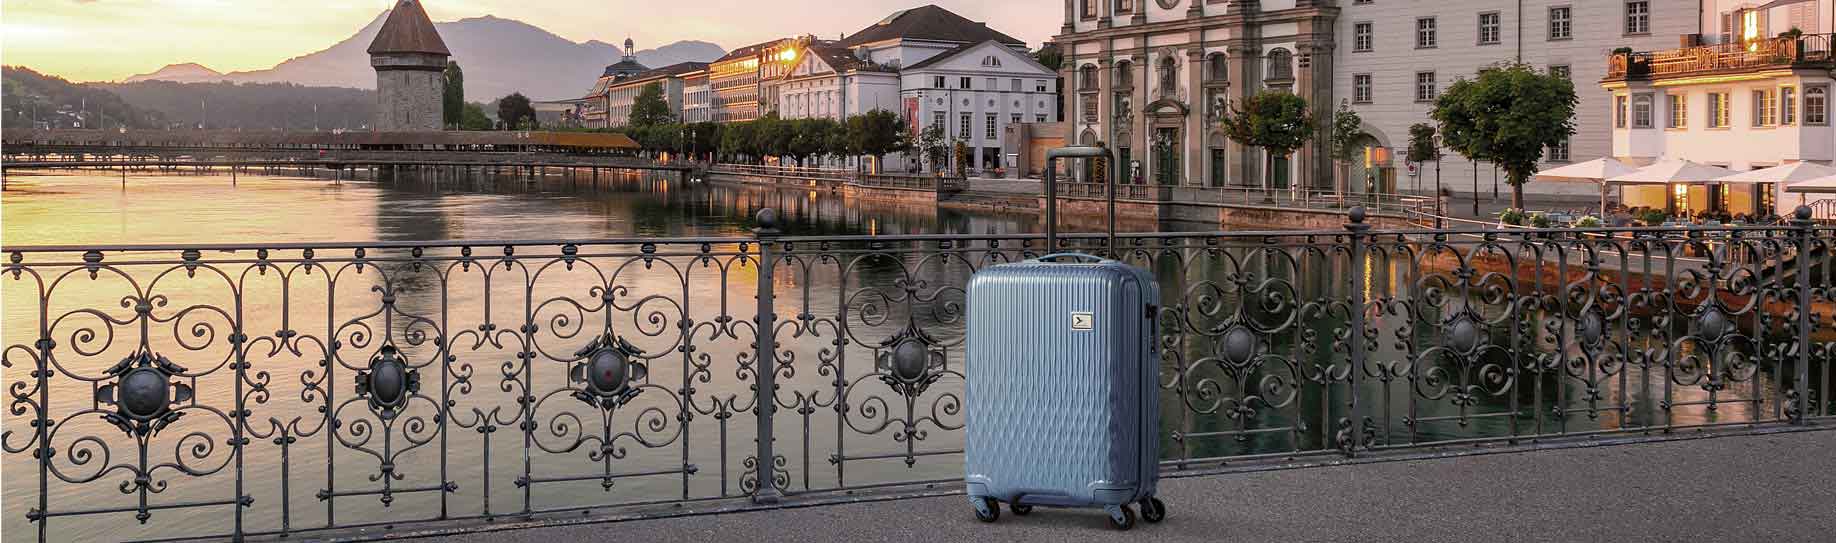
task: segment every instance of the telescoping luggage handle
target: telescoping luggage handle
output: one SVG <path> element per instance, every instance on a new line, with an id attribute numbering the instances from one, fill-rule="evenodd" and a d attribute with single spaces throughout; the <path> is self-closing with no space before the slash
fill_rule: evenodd
<path id="1" fill-rule="evenodd" d="M 1059 158 L 1107 159 L 1111 158 L 1109 150 L 1103 147 L 1089 146 L 1068 146 L 1049 150 L 1046 155 L 1045 180 L 1046 203 L 1045 208 L 1046 238 L 1046 251 L 1050 253 L 1059 250 L 1056 213 L 1057 197 L 1056 163 Z M 1115 226 L 1116 220 L 1115 181 L 1116 175 L 1120 173 L 1119 165 L 1115 165 L 1113 160 L 1108 160 L 1111 171 L 1104 175 L 1106 192 L 1107 212 L 1106 219 L 1107 249 L 1113 257 L 1115 250 Z"/>
<path id="2" fill-rule="evenodd" d="M 1103 262 L 1107 259 L 1084 253 L 1061 252 L 1045 255 L 1030 260 L 1033 261 L 1049 261 L 1059 259 L 1079 259 L 1089 262 L 1098 263 Z"/>

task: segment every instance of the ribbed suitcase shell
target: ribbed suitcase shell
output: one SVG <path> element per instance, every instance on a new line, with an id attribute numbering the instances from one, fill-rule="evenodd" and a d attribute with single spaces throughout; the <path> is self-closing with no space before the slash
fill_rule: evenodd
<path id="1" fill-rule="evenodd" d="M 1014 504 L 1057 506 L 1106 506 L 1127 504 L 1155 495 L 1158 476 L 1159 438 L 1158 373 L 1153 308 L 1159 299 L 1158 285 L 1147 271 L 1113 261 L 1090 263 L 1054 263 L 1036 260 L 990 267 L 975 274 L 969 285 L 965 455 L 967 494 Z M 1073 313 L 1089 313 L 1094 320 L 1088 330 L 1073 330 Z"/>

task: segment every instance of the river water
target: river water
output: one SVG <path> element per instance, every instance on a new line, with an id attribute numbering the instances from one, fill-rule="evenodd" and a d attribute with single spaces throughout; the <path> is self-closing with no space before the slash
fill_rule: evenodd
<path id="1" fill-rule="evenodd" d="M 576 175 L 436 181 L 406 176 L 385 182 L 260 175 L 8 175 L 0 210 L 5 246 L 147 244 L 570 239 L 748 236 L 757 209 L 778 209 L 788 235 L 1001 234 L 1038 231 L 1036 216 L 851 201 L 830 193 L 681 182 L 636 174 L 609 174 L 594 183 Z M 807 413 L 788 406 L 774 418 L 787 491 L 960 477 L 958 392 L 962 327 L 952 312 L 969 266 L 906 261 L 833 273 L 782 274 L 776 278 L 780 319 L 872 306 L 898 315 L 852 322 L 846 368 L 817 362 L 833 335 L 783 340 L 798 356 L 784 390 L 813 395 Z M 601 423 L 564 396 L 541 408 L 568 415 L 538 418 L 535 447 L 527 450 L 514 421 L 486 435 L 477 414 L 516 403 L 504 372 L 517 348 L 491 344 L 480 325 L 522 322 L 519 308 L 486 305 L 507 285 L 467 286 L 472 267 L 450 278 L 405 272 L 388 280 L 357 278 L 353 293 L 290 293 L 287 306 L 275 284 L 248 282 L 246 327 L 253 336 L 287 328 L 357 344 L 365 341 L 338 326 L 290 324 L 276 315 L 324 316 L 326 300 L 364 302 L 374 285 L 397 289 L 403 316 L 451 314 L 454 322 L 428 326 L 470 346 L 451 348 L 470 378 L 444 438 L 406 453 L 385 452 L 404 474 L 399 488 L 438 484 L 437 464 L 460 486 L 447 497 L 445 515 L 472 515 L 514 513 L 524 506 L 517 476 L 570 477 L 613 464 L 586 454 Z M 746 411 L 745 335 L 695 341 L 709 359 L 702 367 L 667 354 L 685 341 L 642 320 L 651 309 L 633 309 L 616 324 L 590 311 L 540 311 L 536 320 L 564 330 L 603 320 L 641 347 L 655 388 L 618 412 L 616 473 L 694 470 L 623 478 L 607 488 L 599 479 L 536 484 L 530 506 L 536 509 L 738 495 L 755 434 Z M 1503 378 L 1480 367 L 1411 385 L 1369 374 L 1360 388 L 1374 438 L 1387 443 L 1531 433 L 1604 427 L 1727 422 L 1767 416 L 1776 404 L 1731 403 L 1656 415 L 1654 404 L 1707 402 L 1714 387 L 1653 385 L 1664 377 L 1638 370 L 1585 364 L 1563 378 Z M 1288 380 L 1232 364 L 1214 348 L 1230 318 L 1190 317 L 1191 335 L 1167 346 L 1184 360 L 1225 358 L 1210 371 L 1168 369 L 1191 380 L 1187 393 L 1163 396 L 1163 447 L 1168 458 L 1205 458 L 1332 447 L 1334 419 L 1344 411 L 1344 391 L 1300 390 L 1313 361 L 1336 357 L 1330 330 L 1345 323 L 1344 313 L 1321 309 L 1315 326 L 1255 325 L 1284 337 L 1260 351 L 1293 359 Z M 339 496 L 330 507 L 314 493 L 330 485 L 341 492 L 376 487 L 377 459 L 356 450 L 376 446 L 345 429 L 337 441 L 312 423 L 327 388 L 347 401 L 352 369 L 370 355 L 343 354 L 333 376 L 315 368 L 324 351 L 260 356 L 251 369 L 271 372 L 270 395 L 254 407 L 251 427 L 293 420 L 302 435 L 283 466 L 278 445 L 260 431 L 246 458 L 249 530 L 278 530 L 284 497 L 293 528 L 390 520 L 428 518 L 442 513 L 438 492 L 400 493 L 384 509 L 375 495 Z M 137 495 L 120 490 L 131 474 L 102 467 L 134 464 L 135 443 L 92 413 L 63 422 L 54 445 L 70 484 L 52 476 L 49 495 L 53 511 L 127 506 L 129 512 L 52 519 L 53 540 L 119 539 L 222 532 L 230 529 L 228 506 L 156 510 L 145 527 L 132 519 Z M 1408 292 L 1409 260 L 1372 259 L 1363 266 L 1254 267 L 1240 250 L 1231 269 L 1285 276 L 1282 289 L 1205 295 L 1198 286 L 1235 280 L 1211 260 L 1155 264 L 1169 304 L 1259 306 L 1348 295 L 1340 280 L 1361 272 L 1377 292 Z M 223 499 L 234 494 L 225 431 L 203 427 L 155 435 L 153 453 L 211 473 L 194 479 L 166 469 L 171 488 L 150 498 L 152 504 Z M 673 299 L 668 327 L 686 315 L 705 324 L 727 303 L 734 318 L 751 318 L 753 271 L 737 268 L 708 282 L 631 272 L 631 289 Z M 872 367 L 878 341 L 900 337 L 903 321 L 922 329 L 940 349 L 942 379 L 912 401 L 887 391 Z M 54 381 L 54 414 L 93 408 L 101 371 L 133 349 L 135 340 L 117 339 L 91 356 L 64 356 L 65 369 L 96 379 Z M 37 465 L 28 452 L 4 456 L 6 542 L 29 540 L 25 512 L 38 504 Z M 31 345 L 39 311 L 29 284 L 5 280 L 4 345 Z M 892 285 L 920 270 L 930 284 L 913 291 L 936 298 L 876 304 L 835 295 L 853 285 Z M 1765 368 L 1715 392 L 1720 400 L 1778 397 L 1778 379 Z M 1439 333 L 1381 321 L 1372 357 L 1408 359 L 1399 337 Z M 423 395 L 438 397 L 436 346 L 400 337 L 406 359 L 422 361 Z M 111 310 L 124 294 L 121 285 L 96 286 L 57 303 Z M 223 407 L 234 390 L 221 372 L 193 383 L 201 402 Z M 1533 333 L 1500 358 L 1574 351 L 1542 333 Z M 530 377 L 540 402 L 570 385 L 564 369 Z M 180 283 L 168 295 L 223 305 L 221 289 Z M 855 420 L 837 421 L 831 383 L 840 378 L 849 390 Z M 685 429 L 670 395 L 693 382 L 695 414 Z M 5 384 L 29 383 L 29 360 L 9 348 Z M 542 356 L 564 358 L 593 334 L 558 335 Z M 9 412 L 5 419 L 9 448 L 29 439 L 29 417 Z M 96 436 L 112 454 L 107 461 L 73 461 L 87 447 L 71 436 Z M 193 370 L 223 355 L 222 324 L 211 330 L 218 345 L 189 353 Z M 1447 378 L 1475 386 L 1471 403 L 1441 393 Z M 597 280 L 568 283 L 565 277 L 544 283 L 581 297 Z M 176 354 L 189 349 L 181 332 L 153 342 Z M 922 437 L 895 437 L 907 413 Z M 54 335 L 67 347 L 86 343 L 67 329 Z M 1236 405 L 1228 398 L 1252 393 L 1264 404 Z M 1261 308 L 1241 310 L 1248 321 L 1266 316 Z M 360 403 L 339 416 L 360 419 Z M 214 439 L 209 451 L 189 450 Z M 819 293 L 805 303 L 796 292 Z"/>

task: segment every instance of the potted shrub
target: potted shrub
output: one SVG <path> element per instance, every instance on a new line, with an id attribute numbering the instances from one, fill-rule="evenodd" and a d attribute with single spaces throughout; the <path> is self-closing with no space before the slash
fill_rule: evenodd
<path id="1" fill-rule="evenodd" d="M 1640 218 L 1645 225 L 1654 227 L 1663 225 L 1668 220 L 1668 216 L 1663 210 L 1647 210 Z"/>
<path id="2" fill-rule="evenodd" d="M 1502 225 L 1515 226 L 1523 226 L 1526 217 L 1523 210 L 1515 208 L 1508 208 L 1499 214 L 1499 220 Z"/>
<path id="3" fill-rule="evenodd" d="M 1540 213 L 1536 213 L 1529 216 L 1530 223 L 1534 228 L 1545 229 L 1552 227 L 1552 222 L 1546 214 Z"/>

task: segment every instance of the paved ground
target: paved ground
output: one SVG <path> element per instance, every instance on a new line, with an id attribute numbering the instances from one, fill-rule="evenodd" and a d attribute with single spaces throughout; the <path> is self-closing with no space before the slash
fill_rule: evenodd
<path id="1" fill-rule="evenodd" d="M 625 541 L 710 543 L 720 541 L 1339 541 L 1605 541 L 1832 541 L 1836 529 L 1836 431 L 1814 431 L 1282 470 L 1163 480 L 1161 489 L 1170 510 L 1168 521 L 1127 532 L 1109 531 L 1099 511 L 1039 510 L 1027 518 L 1004 513 L 997 524 L 977 523 L 962 496 L 940 497 L 483 533 L 454 539 L 460 541 Z"/>

